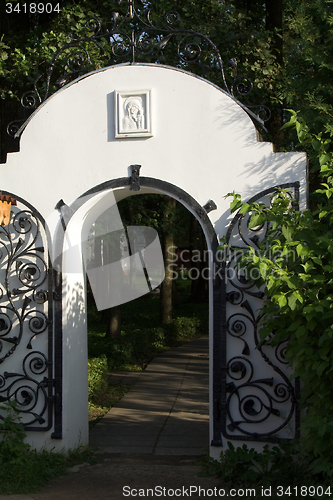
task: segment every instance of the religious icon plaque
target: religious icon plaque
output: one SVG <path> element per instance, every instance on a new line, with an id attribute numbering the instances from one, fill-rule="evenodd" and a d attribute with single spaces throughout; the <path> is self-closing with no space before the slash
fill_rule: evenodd
<path id="1" fill-rule="evenodd" d="M 115 138 L 121 138 L 152 137 L 151 124 L 151 90 L 144 90 L 142 91 L 115 91 Z"/>

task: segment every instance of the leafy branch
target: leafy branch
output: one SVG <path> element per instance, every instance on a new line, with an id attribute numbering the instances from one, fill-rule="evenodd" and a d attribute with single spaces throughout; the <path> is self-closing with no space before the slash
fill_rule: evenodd
<path id="1" fill-rule="evenodd" d="M 241 268 L 246 266 L 257 286 L 264 288 L 266 299 L 260 313 L 260 338 L 273 346 L 288 338 L 286 357 L 293 369 L 293 377 L 300 377 L 303 383 L 300 405 L 306 412 L 302 418 L 302 450 L 308 454 L 311 464 L 311 468 L 314 473 L 321 473 L 329 477 L 333 477 L 333 440 L 332 436 L 333 424 L 333 239 L 332 221 L 333 217 L 333 156 L 330 150 L 331 142 L 320 134 L 312 134 L 304 121 L 299 118 L 296 112 L 291 111 L 291 119 L 284 127 L 295 128 L 301 145 L 311 145 L 317 156 L 320 176 L 326 180 L 315 192 L 317 202 L 315 210 L 299 211 L 286 190 L 280 190 L 271 197 L 270 206 L 259 203 L 247 203 L 242 201 L 240 194 L 230 193 L 233 198 L 230 207 L 232 212 L 238 211 L 241 218 L 250 213 L 249 225 L 250 229 L 262 224 L 267 224 L 268 229 L 265 237 L 259 246 L 259 250 L 249 249 L 244 255 L 240 263 Z"/>

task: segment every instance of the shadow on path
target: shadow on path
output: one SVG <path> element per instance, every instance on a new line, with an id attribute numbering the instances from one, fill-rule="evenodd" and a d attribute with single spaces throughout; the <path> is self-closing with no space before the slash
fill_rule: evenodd
<path id="1" fill-rule="evenodd" d="M 141 453 L 161 455 L 201 455 L 208 451 L 209 439 L 209 363 L 208 336 L 192 341 L 178 348 L 171 350 L 156 357 L 139 377 L 135 385 L 108 413 L 90 432 L 90 445 L 104 453 Z"/>

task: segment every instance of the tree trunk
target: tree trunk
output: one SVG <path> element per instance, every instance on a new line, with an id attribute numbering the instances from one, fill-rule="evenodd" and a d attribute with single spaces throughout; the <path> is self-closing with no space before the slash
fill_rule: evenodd
<path id="1" fill-rule="evenodd" d="M 282 32 L 283 24 L 283 0 L 266 0 L 266 29 L 272 32 L 272 47 L 274 51 L 277 61 L 281 66 L 283 63 L 283 52 L 282 54 L 283 46 Z"/>
<path id="2" fill-rule="evenodd" d="M 282 36 L 283 22 L 283 0 L 266 0 L 266 29 L 272 33 L 272 43 L 271 47 L 277 62 L 282 69 L 283 65 L 283 40 Z M 280 151 L 283 150 L 283 143 L 284 135 L 281 129 L 283 122 L 283 111 L 284 107 L 282 103 L 274 105 L 271 110 L 272 114 L 271 118 L 267 124 L 267 128 L 271 136 L 276 151 Z"/>
<path id="3" fill-rule="evenodd" d="M 160 304 L 160 318 L 162 323 L 170 323 L 172 320 L 172 307 L 173 303 L 172 299 L 173 295 L 173 267 L 174 245 L 173 227 L 172 216 L 176 206 L 176 200 L 170 197 L 166 196 L 164 198 L 164 209 L 163 232 L 163 251 L 164 257 L 165 277 L 161 287 Z"/>
<path id="4" fill-rule="evenodd" d="M 109 338 L 114 338 L 120 336 L 121 330 L 121 307 L 120 305 L 108 309 L 104 311 L 104 316 L 106 320 L 107 325 L 106 326 L 106 332 L 105 336 Z"/>
<path id="5" fill-rule="evenodd" d="M 103 265 L 107 265 L 112 262 L 119 265 L 113 270 L 114 276 L 114 282 L 108 283 L 109 288 L 108 292 L 110 297 L 114 297 L 117 292 L 117 287 L 121 287 L 123 282 L 123 272 L 120 261 L 121 257 L 121 252 L 119 235 L 117 231 L 112 232 L 112 225 L 110 219 L 111 215 L 103 221 L 103 225 L 105 232 L 101 239 L 101 246 L 99 250 L 103 254 L 102 263 Z M 106 321 L 106 331 L 105 336 L 107 337 L 114 338 L 120 336 L 121 332 L 121 305 L 117 305 L 103 311 L 103 316 Z"/>

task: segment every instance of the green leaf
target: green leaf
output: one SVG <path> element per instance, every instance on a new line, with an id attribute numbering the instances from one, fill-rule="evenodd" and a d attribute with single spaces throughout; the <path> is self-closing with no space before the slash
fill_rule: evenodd
<path id="1" fill-rule="evenodd" d="M 251 217 L 249 221 L 249 226 L 248 224 L 249 229 L 252 229 L 264 223 L 266 219 L 266 217 L 264 214 L 260 213 L 254 213 Z"/>
<path id="2" fill-rule="evenodd" d="M 288 332 L 292 332 L 296 330 L 300 327 L 300 321 L 299 319 L 295 321 L 288 327 Z"/>
<path id="3" fill-rule="evenodd" d="M 322 166 L 327 163 L 331 161 L 332 158 L 330 154 L 325 153 L 319 156 L 319 164 Z"/>
<path id="4" fill-rule="evenodd" d="M 293 294 L 297 299 L 300 303 L 303 303 L 304 301 L 303 297 L 301 295 L 298 291 L 294 291 Z"/>
<path id="5" fill-rule="evenodd" d="M 313 139 L 312 142 L 312 146 L 315 151 L 319 151 L 320 146 L 320 142 L 316 139 Z"/>
<path id="6" fill-rule="evenodd" d="M 308 254 L 309 252 L 309 251 L 308 247 L 301 243 L 299 243 L 296 247 L 297 256 L 302 257 Z"/>
<path id="7" fill-rule="evenodd" d="M 282 228 L 282 233 L 284 237 L 285 237 L 288 242 L 292 241 L 292 238 L 293 228 L 283 225 Z"/>
<path id="8" fill-rule="evenodd" d="M 235 212 L 240 206 L 241 208 L 242 202 L 238 199 L 233 200 L 230 204 L 230 209 L 231 213 Z"/>
<path id="9" fill-rule="evenodd" d="M 259 268 L 261 276 L 261 277 L 265 278 L 267 276 L 268 266 L 265 262 L 260 262 L 259 264 Z"/>
<path id="10" fill-rule="evenodd" d="M 299 339 L 304 336 L 307 332 L 307 330 L 305 326 L 306 325 L 301 325 L 295 332 L 296 338 Z"/>
<path id="11" fill-rule="evenodd" d="M 287 276 L 286 281 L 289 288 L 293 289 L 297 288 L 299 283 L 298 282 L 298 278 L 297 276 L 293 276 L 289 278 Z"/>
<path id="12" fill-rule="evenodd" d="M 292 294 L 288 296 L 288 304 L 291 310 L 295 310 L 296 308 L 297 298 L 293 295 L 295 294 Z"/>
<path id="13" fill-rule="evenodd" d="M 244 202 L 240 210 L 239 211 L 240 214 L 245 214 L 249 212 L 251 208 L 249 204 L 245 202 Z"/>
<path id="14" fill-rule="evenodd" d="M 285 295 L 280 295 L 279 297 L 278 295 L 277 301 L 279 305 L 280 308 L 283 308 L 287 303 L 287 297 L 286 299 Z"/>
<path id="15" fill-rule="evenodd" d="M 325 281 L 326 280 L 326 276 L 322 275 L 317 275 L 319 274 L 312 276 L 313 282 L 316 283 L 321 283 Z"/>
<path id="16" fill-rule="evenodd" d="M 315 269 L 315 267 L 311 261 L 308 261 L 303 264 L 300 265 L 304 268 L 305 273 L 308 274 L 311 270 Z M 302 275 L 305 277 L 306 277 L 306 275 Z"/>

